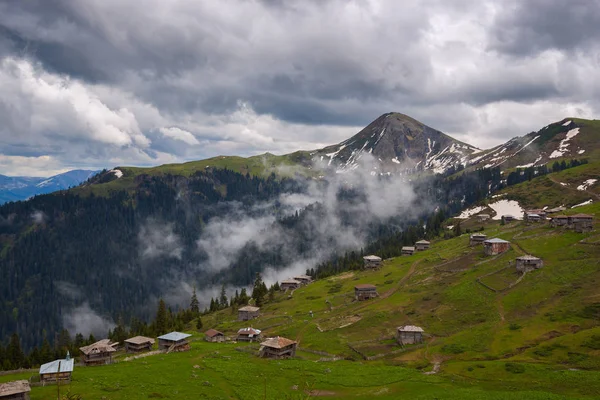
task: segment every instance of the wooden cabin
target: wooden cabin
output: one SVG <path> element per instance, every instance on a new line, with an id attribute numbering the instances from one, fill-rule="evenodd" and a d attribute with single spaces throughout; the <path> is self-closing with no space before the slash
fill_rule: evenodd
<path id="1" fill-rule="evenodd" d="M 260 308 L 258 307 L 250 306 L 246 306 L 241 308 L 238 310 L 238 321 L 246 321 L 258 318 Z"/>
<path id="2" fill-rule="evenodd" d="M 593 216 L 586 214 L 576 214 L 568 217 L 568 226 L 574 229 L 579 233 L 593 230 Z"/>
<path id="3" fill-rule="evenodd" d="M 517 257 L 516 262 L 516 270 L 520 272 L 532 271 L 533 270 L 538 269 L 543 267 L 543 262 L 540 258 L 529 255 Z"/>
<path id="4" fill-rule="evenodd" d="M 569 217 L 565 215 L 557 215 L 551 217 L 550 222 L 551 226 L 555 227 L 560 226 L 564 226 L 568 225 L 568 221 Z"/>
<path id="5" fill-rule="evenodd" d="M 479 222 L 482 222 L 490 220 L 490 218 L 491 218 L 489 214 L 479 214 L 475 216 Z"/>
<path id="6" fill-rule="evenodd" d="M 487 238 L 487 235 L 478 233 L 477 233 L 470 235 L 470 243 L 469 241 L 470 246 L 473 246 L 483 244 Z"/>
<path id="7" fill-rule="evenodd" d="M 308 275 L 301 275 L 293 277 L 293 279 L 299 281 L 304 285 L 306 285 L 312 283 L 312 277 Z"/>
<path id="8" fill-rule="evenodd" d="M 503 222 L 505 223 L 509 223 L 515 221 L 516 219 L 516 217 L 512 215 L 506 214 L 508 215 L 504 215 L 501 217 Z"/>
<path id="9" fill-rule="evenodd" d="M 86 366 L 101 365 L 108 364 L 112 362 L 112 353 L 116 352 L 116 347 L 119 343 L 111 343 L 109 339 L 103 339 L 93 344 L 79 348 L 82 354 L 81 360 Z"/>
<path id="10" fill-rule="evenodd" d="M 29 394 L 31 390 L 29 382 L 26 380 L 16 380 L 18 381 L 7 382 L 0 385 L 0 400 L 30 400 Z"/>
<path id="11" fill-rule="evenodd" d="M 364 268 L 367 269 L 377 269 L 381 267 L 382 263 L 382 258 L 375 255 L 369 255 L 363 257 L 364 264 Z"/>
<path id="12" fill-rule="evenodd" d="M 283 337 L 279 337 L 270 338 L 260 344 L 260 348 L 259 353 L 261 357 L 277 359 L 293 357 L 296 355 L 297 342 Z"/>
<path id="13" fill-rule="evenodd" d="M 71 358 L 69 353 L 67 351 L 67 355 L 65 359 L 56 360 L 42 365 L 39 370 L 40 380 L 43 384 L 60 381 L 63 382 L 69 382 L 74 368 L 74 360 Z"/>
<path id="14" fill-rule="evenodd" d="M 280 290 L 284 291 L 289 290 L 294 290 L 300 287 L 303 284 L 299 281 L 294 279 L 285 279 L 287 280 L 283 280 L 280 284 Z"/>
<path id="15" fill-rule="evenodd" d="M 424 330 L 420 327 L 412 325 L 402 326 L 397 328 L 396 338 L 397 342 L 401 345 L 418 344 L 423 342 L 423 336 Z"/>
<path id="16" fill-rule="evenodd" d="M 247 342 L 253 342 L 258 341 L 262 339 L 261 332 L 261 330 L 249 327 L 245 328 L 243 328 L 239 330 L 238 329 L 236 341 Z"/>
<path id="17" fill-rule="evenodd" d="M 426 250 L 430 248 L 430 242 L 426 240 L 420 240 L 415 243 L 415 247 L 416 251 L 422 251 Z"/>
<path id="18" fill-rule="evenodd" d="M 225 341 L 225 337 L 223 333 L 214 329 L 209 329 L 209 330 L 205 332 L 205 340 L 209 342 L 223 342 Z"/>
<path id="19" fill-rule="evenodd" d="M 542 221 L 542 217 L 538 214 L 532 213 L 528 213 L 526 217 L 526 221 L 529 222 L 538 222 Z"/>
<path id="20" fill-rule="evenodd" d="M 485 255 L 490 256 L 500 254 L 510 249 L 510 242 L 497 238 L 486 240 L 484 242 L 484 251 Z"/>
<path id="21" fill-rule="evenodd" d="M 355 286 L 355 299 L 359 301 L 367 300 L 378 296 L 377 290 L 375 285 L 369 284 L 359 284 Z"/>
<path id="22" fill-rule="evenodd" d="M 174 331 L 164 335 L 158 337 L 158 346 L 159 350 L 165 350 L 168 352 L 166 353 L 175 352 L 187 351 L 191 349 L 189 343 L 187 340 L 192 335 Z"/>
<path id="23" fill-rule="evenodd" d="M 155 339 L 142 336 L 135 336 L 124 341 L 125 345 L 125 349 L 127 353 L 135 353 L 152 350 L 152 348 L 155 342 Z"/>
<path id="24" fill-rule="evenodd" d="M 411 246 L 403 246 L 401 249 L 401 255 L 404 256 L 412 256 L 415 252 L 415 247 Z"/>

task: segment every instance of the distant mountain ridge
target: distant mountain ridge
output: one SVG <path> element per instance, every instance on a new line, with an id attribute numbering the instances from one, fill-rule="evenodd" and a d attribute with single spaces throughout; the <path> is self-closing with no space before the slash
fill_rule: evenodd
<path id="1" fill-rule="evenodd" d="M 71 187 L 77 186 L 99 172 L 91 170 L 73 170 L 50 177 L 23 177 L 19 176 L 15 177 L 0 175 L 0 205 L 10 201 L 14 201 L 25 200 L 35 195 L 50 193 L 55 191 L 67 189 Z"/>

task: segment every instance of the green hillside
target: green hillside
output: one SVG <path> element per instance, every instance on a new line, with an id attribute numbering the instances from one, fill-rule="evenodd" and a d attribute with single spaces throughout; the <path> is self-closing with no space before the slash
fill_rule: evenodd
<path id="1" fill-rule="evenodd" d="M 257 358 L 253 353 L 257 345 L 203 343 L 201 333 L 195 331 L 192 349 L 189 353 L 156 355 L 103 367 L 77 368 L 70 389 L 88 399 L 211 398 L 273 399 L 307 397 L 307 391 L 332 398 L 396 398 L 403 396 L 421 399 L 521 399 L 600 398 L 600 298 L 598 292 L 600 277 L 600 235 L 597 217 L 595 231 L 583 234 L 539 224 L 514 223 L 503 225 L 495 221 L 485 222 L 484 231 L 489 237 L 500 237 L 513 243 L 511 250 L 496 257 L 484 257 L 481 247 L 469 247 L 469 234 L 446 240 L 433 241 L 431 249 L 412 256 L 385 260 L 382 270 L 348 272 L 319 281 L 297 290 L 291 295 L 282 293 L 261 309 L 261 317 L 250 324 L 268 336 L 280 335 L 299 341 L 298 359 L 272 361 Z M 230 336 L 248 323 L 238 322 L 231 309 L 203 316 L 204 328 L 215 328 Z M 426 344 L 401 348 L 393 339 L 395 328 L 406 323 L 425 328 Z M 520 277 L 514 269 L 514 259 L 521 254 L 532 254 L 543 259 L 544 267 Z M 360 283 L 376 284 L 380 297 L 364 302 L 353 301 L 353 287 Z M 56 387 L 33 387 L 32 400 L 50 398 L 56 391 Z M 583 212 L 600 216 L 600 205 L 593 204 L 566 211 L 571 214 Z M 4 381 L 32 375 L 25 373 L 0 377 Z M 344 357 L 343 361 L 315 361 L 333 356 Z"/>

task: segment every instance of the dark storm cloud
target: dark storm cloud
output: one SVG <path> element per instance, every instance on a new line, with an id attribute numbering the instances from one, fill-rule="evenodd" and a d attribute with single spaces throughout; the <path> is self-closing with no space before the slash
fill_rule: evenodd
<path id="1" fill-rule="evenodd" d="M 146 165 L 195 159 L 222 154 L 250 155 L 265 151 L 282 152 L 313 148 L 343 140 L 384 112 L 397 111 L 407 113 L 438 129 L 479 145 L 494 144 L 568 116 L 590 117 L 598 110 L 600 94 L 598 72 L 599 0 L 570 2 L 522 1 L 500 4 L 490 1 L 307 0 L 176 0 L 147 0 L 142 6 L 135 0 L 32 0 L 0 2 L 0 117 L 4 124 L 0 128 L 0 167 L 12 168 L 24 160 L 13 157 L 38 157 L 31 164 L 48 162 L 51 168 L 111 166 L 124 163 Z"/>
<path id="2" fill-rule="evenodd" d="M 530 56 L 549 49 L 554 49 L 571 52 L 597 46 L 600 35 L 600 0 L 574 0 L 564 1 L 544 0 L 508 1 L 500 10 L 492 28 L 493 37 L 492 48 L 514 55 L 523 56 Z"/>

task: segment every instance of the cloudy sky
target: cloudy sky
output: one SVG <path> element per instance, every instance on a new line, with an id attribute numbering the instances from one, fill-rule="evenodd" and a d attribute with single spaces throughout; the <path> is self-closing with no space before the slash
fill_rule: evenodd
<path id="1" fill-rule="evenodd" d="M 567 116 L 592 118 L 600 116 L 600 0 L 530 0 L 526 1 L 446 0 L 201 0 L 24 0 L 0 2 L 0 174 L 46 176 L 72 168 L 95 168 L 122 165 L 150 165 L 204 158 L 222 154 L 251 155 L 267 151 L 278 153 L 314 148 L 344 140 L 384 112 L 399 111 L 478 147 L 489 147 Z"/>

